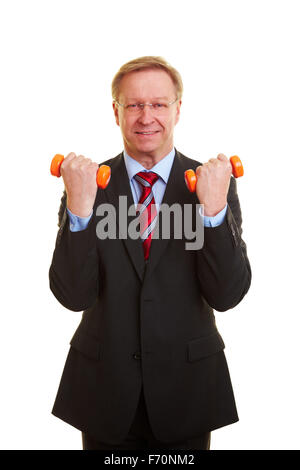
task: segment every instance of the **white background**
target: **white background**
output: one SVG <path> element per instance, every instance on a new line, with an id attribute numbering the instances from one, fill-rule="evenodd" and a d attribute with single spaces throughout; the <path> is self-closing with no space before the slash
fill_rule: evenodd
<path id="1" fill-rule="evenodd" d="M 218 327 L 224 340 L 240 418 L 240 422 L 213 432 L 211 449 L 299 449 L 299 332 L 300 328 L 299 305 L 299 121 L 300 93 L 299 50 L 300 38 L 298 2 L 289 0 L 216 1 L 174 0 L 143 2 L 137 0 L 105 2 L 88 0 L 0 1 L 1 84 L 0 93 L 1 203 L 1 308 L 0 355 L 1 359 L 0 444 L 1 449 L 81 449 L 81 432 L 50 415 L 71 338 L 82 315 L 69 311 L 60 305 L 49 290 L 48 276 L 57 230 L 57 214 L 64 183 L 48 174 L 53 154 L 74 151 L 100 162 L 118 154 L 122 149 L 120 130 L 115 124 L 111 106 L 110 84 L 113 76 L 124 62 L 143 55 L 162 55 L 181 72 L 184 84 L 182 112 L 175 134 L 175 146 L 186 155 L 203 162 L 221 152 L 229 155 L 238 154 L 244 162 L 245 176 L 237 182 L 244 220 L 243 231 L 253 271 L 252 287 L 243 302 L 233 310 L 216 314 Z"/>

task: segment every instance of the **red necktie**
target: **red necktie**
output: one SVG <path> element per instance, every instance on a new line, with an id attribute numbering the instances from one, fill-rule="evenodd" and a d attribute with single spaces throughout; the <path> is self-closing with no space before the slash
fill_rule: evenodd
<path id="1" fill-rule="evenodd" d="M 141 238 L 143 243 L 144 255 L 145 260 L 148 260 L 153 231 L 156 223 L 157 213 L 154 196 L 152 191 L 152 187 L 159 177 L 156 173 L 152 172 L 144 172 L 144 171 L 136 174 L 134 177 L 142 186 L 142 194 L 139 201 L 137 209 L 139 213 L 140 221 L 140 230 Z"/>

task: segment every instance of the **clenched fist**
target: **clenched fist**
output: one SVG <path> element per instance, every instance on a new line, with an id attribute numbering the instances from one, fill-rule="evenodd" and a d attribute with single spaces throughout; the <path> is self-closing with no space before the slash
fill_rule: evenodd
<path id="1" fill-rule="evenodd" d="M 196 186 L 196 193 L 200 203 L 204 205 L 204 215 L 209 216 L 215 216 L 226 206 L 227 200 L 227 195 L 230 183 L 230 179 L 232 171 L 232 167 L 230 162 L 225 155 L 219 154 L 216 159 L 211 159 L 206 163 L 196 168 L 197 183 Z"/>
<path id="2" fill-rule="evenodd" d="M 96 181 L 96 177 L 99 166 L 88 158 L 81 155 L 77 156 L 71 151 L 63 161 L 60 169 L 64 182 L 67 195 L 67 208 L 74 214 L 81 217 L 86 217 L 91 214 L 95 200 L 98 187 Z"/>

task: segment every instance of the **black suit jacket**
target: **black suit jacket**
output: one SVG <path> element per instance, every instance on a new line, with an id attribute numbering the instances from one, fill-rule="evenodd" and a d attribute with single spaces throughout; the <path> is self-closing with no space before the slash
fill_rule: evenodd
<path id="1" fill-rule="evenodd" d="M 116 444 L 125 438 L 133 420 L 142 386 L 152 430 L 157 439 L 164 442 L 177 441 L 196 437 L 202 433 L 236 422 L 238 418 L 230 378 L 224 353 L 224 343 L 216 327 L 213 309 L 225 311 L 237 305 L 250 287 L 251 273 L 244 242 L 241 237 L 241 214 L 234 177 L 232 178 L 228 195 L 228 208 L 225 221 L 218 227 L 204 229 L 204 247 L 199 250 L 185 250 L 185 239 L 160 239 L 152 240 L 149 261 L 145 264 L 141 239 L 113 239 L 99 240 L 96 235 L 96 225 L 99 219 L 95 213 L 99 204 L 110 203 L 118 209 L 119 195 L 126 195 L 130 205 L 134 204 L 123 155 L 104 162 L 111 166 L 112 176 L 108 189 L 98 191 L 92 218 L 84 231 L 71 233 L 66 212 L 66 196 L 62 198 L 60 213 L 60 226 L 49 274 L 51 290 L 61 304 L 72 311 L 84 311 L 81 322 L 71 341 L 71 345 L 52 412 L 58 417 L 100 441 Z M 185 186 L 184 170 L 198 167 L 199 162 L 185 157 L 177 149 L 162 203 L 175 204 L 199 204 L 196 193 L 190 193 Z"/>

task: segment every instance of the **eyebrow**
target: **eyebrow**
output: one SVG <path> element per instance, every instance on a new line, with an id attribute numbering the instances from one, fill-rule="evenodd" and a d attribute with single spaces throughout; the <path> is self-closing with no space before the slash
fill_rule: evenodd
<path id="1" fill-rule="evenodd" d="M 163 97 L 156 97 L 152 99 L 152 101 L 155 100 L 161 100 L 163 99 L 168 100 L 169 98 L 165 96 Z M 142 101 L 137 98 L 127 98 L 127 100 L 133 101 L 137 101 L 140 102 Z"/>

